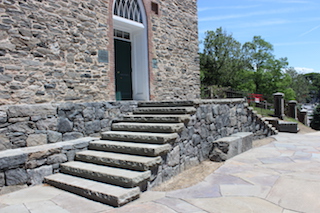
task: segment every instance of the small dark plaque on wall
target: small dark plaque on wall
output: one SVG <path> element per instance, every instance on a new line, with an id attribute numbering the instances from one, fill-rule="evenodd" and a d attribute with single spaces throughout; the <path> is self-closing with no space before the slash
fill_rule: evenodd
<path id="1" fill-rule="evenodd" d="M 98 50 L 98 62 L 101 63 L 107 63 L 109 62 L 108 55 L 108 51 L 106 50 Z"/>

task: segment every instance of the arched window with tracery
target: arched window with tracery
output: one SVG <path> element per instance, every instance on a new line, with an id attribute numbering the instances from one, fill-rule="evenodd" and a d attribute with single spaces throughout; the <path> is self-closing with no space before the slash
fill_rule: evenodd
<path id="1" fill-rule="evenodd" d="M 137 1 L 138 0 L 115 0 L 114 11 L 114 15 L 120 16 L 120 17 L 128 19 L 141 23 L 143 23 L 141 9 Z"/>

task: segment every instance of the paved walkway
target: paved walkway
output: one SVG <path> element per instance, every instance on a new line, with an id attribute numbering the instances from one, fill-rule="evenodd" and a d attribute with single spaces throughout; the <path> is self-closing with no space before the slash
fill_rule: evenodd
<path id="1" fill-rule="evenodd" d="M 44 185 L 32 187 L 0 196 L 0 212 L 17 213 L 44 213 L 66 213 L 70 212 L 81 213 L 101 213 L 123 213 L 174 213 L 181 212 L 186 213 L 190 212 L 195 213 L 210 212 L 235 213 L 249 212 L 256 213 L 286 213 L 299 212 L 318 213 L 320 209 L 320 133 L 308 134 L 291 134 L 281 133 L 275 137 L 276 141 L 268 145 L 250 150 L 229 160 L 222 166 L 203 181 L 189 188 L 168 192 L 158 192 L 150 191 L 143 193 L 141 198 L 121 208 L 114 208 Z"/>

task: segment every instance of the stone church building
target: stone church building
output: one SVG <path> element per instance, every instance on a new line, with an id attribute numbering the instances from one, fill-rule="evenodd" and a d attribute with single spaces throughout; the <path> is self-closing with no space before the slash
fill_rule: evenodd
<path id="1" fill-rule="evenodd" d="M 85 102 L 127 100 L 153 100 L 194 99 L 199 98 L 200 90 L 196 0 L 85 0 L 81 1 L 73 0 L 0 0 L 0 105 L 76 102 Z"/>

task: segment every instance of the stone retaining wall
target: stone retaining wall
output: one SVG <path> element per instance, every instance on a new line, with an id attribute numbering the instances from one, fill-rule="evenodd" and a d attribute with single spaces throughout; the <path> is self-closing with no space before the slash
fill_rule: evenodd
<path id="1" fill-rule="evenodd" d="M 25 148 L 8 150 L 0 152 L 0 190 L 3 186 L 26 185 L 33 185 L 42 184 L 44 177 L 59 171 L 60 164 L 64 162 L 74 160 L 75 153 L 82 150 L 86 150 L 90 141 L 94 140 L 96 138 L 80 138 L 82 139 L 73 140 L 66 142 L 61 142 L 57 143 Z"/>
<path id="2" fill-rule="evenodd" d="M 151 183 L 151 187 L 155 186 L 167 180 L 185 170 L 200 163 L 205 160 L 209 159 L 209 155 L 213 147 L 213 142 L 218 139 L 239 132 L 250 132 L 254 133 L 253 138 L 254 140 L 264 138 L 276 134 L 269 123 L 261 120 L 261 116 L 248 107 L 244 99 L 218 99 L 214 100 L 203 100 L 198 102 L 197 111 L 191 118 L 190 122 L 185 127 L 183 131 L 179 134 L 180 136 L 173 145 L 172 151 L 163 157 L 163 164 L 155 171 L 153 171 L 155 180 Z"/>
<path id="3" fill-rule="evenodd" d="M 93 138 L 83 139 L 84 136 L 100 137 L 100 132 L 110 130 L 112 120 L 120 117 L 133 111 L 137 107 L 138 103 L 134 101 L 122 102 L 72 103 L 7 106 L 0 107 L 0 141 L 1 149 L 11 149 L 0 152 L 0 186 L 6 185 L 25 184 L 31 185 L 40 183 L 44 176 L 56 171 L 61 163 L 73 159 L 75 152 L 87 148 L 88 142 Z M 212 142 L 220 138 L 239 132 L 253 132 L 255 140 L 275 134 L 274 130 L 253 111 L 248 107 L 244 99 L 218 99 L 216 100 L 206 100 L 194 101 L 197 110 L 183 130 L 176 141 L 168 155 L 163 156 L 163 164 L 153 171 L 153 178 L 150 188 L 167 180 L 188 168 L 192 167 L 209 158 L 212 147 Z M 67 141 L 78 138 L 82 138 L 75 141 Z M 58 142 L 62 140 L 68 140 L 65 142 Z"/>
<path id="4" fill-rule="evenodd" d="M 117 118 L 122 115 L 130 112 L 137 106 L 137 102 L 132 101 L 124 102 L 106 102 L 84 103 L 41 104 L 27 105 L 0 106 L 0 150 L 34 146 L 46 144 L 75 139 L 88 136 L 100 137 L 100 132 L 110 130 L 112 119 Z"/>

